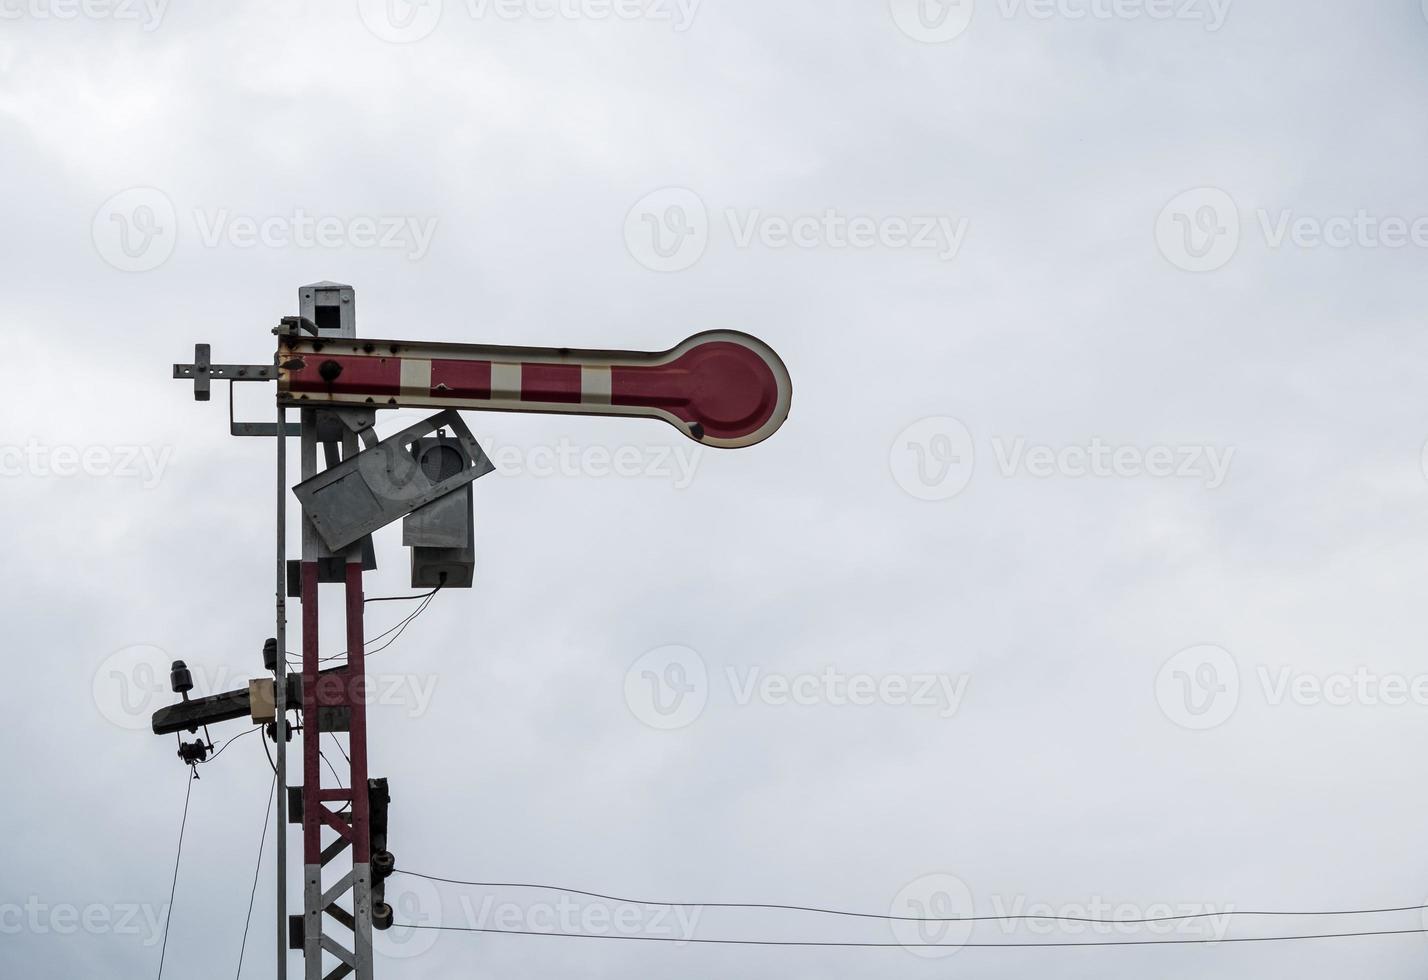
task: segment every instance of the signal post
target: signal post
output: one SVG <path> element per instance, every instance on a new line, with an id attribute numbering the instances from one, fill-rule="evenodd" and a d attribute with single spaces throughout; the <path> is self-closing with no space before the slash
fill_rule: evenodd
<path id="1" fill-rule="evenodd" d="M 265 645 L 265 665 L 273 677 L 252 681 L 247 689 L 189 699 L 188 669 L 176 661 L 173 684 L 184 700 L 154 713 L 155 734 L 177 733 L 184 762 L 202 762 L 213 745 L 182 740 L 182 733 L 242 717 L 266 724 L 276 747 L 278 827 L 297 822 L 302 826 L 302 913 L 287 916 L 286 832 L 277 841 L 277 977 L 286 980 L 288 950 L 302 950 L 305 980 L 373 980 L 372 933 L 393 925 L 393 910 L 384 900 L 384 881 L 396 866 L 387 844 L 387 780 L 369 777 L 363 575 L 377 567 L 372 532 L 401 519 L 414 588 L 438 591 L 472 587 L 474 575 L 474 482 L 495 469 L 459 416 L 467 410 L 660 419 L 703 445 L 736 449 L 760 443 L 780 427 L 790 411 L 792 391 L 788 372 L 774 350 L 748 334 L 721 330 L 700 334 L 660 353 L 451 344 L 358 338 L 353 287 L 324 281 L 299 289 L 299 313 L 281 320 L 276 354 L 270 364 L 212 364 L 208 345 L 196 345 L 194 363 L 174 365 L 174 378 L 193 381 L 196 400 L 210 401 L 212 380 L 229 380 L 230 434 L 274 438 L 277 448 L 276 636 Z M 276 381 L 276 422 L 242 422 L 233 417 L 232 383 Z M 324 654 L 319 619 L 322 586 L 339 587 L 345 612 L 344 652 Z M 376 433 L 379 410 L 428 407 L 437 414 L 384 439 Z M 301 672 L 294 678 L 287 671 L 287 602 L 291 597 L 301 602 Z M 301 733 L 302 787 L 287 786 L 288 710 L 297 711 Z M 345 741 L 346 781 L 326 785 L 322 735 Z M 301 551 L 297 561 L 287 559 L 286 508 L 290 491 L 301 504 Z M 288 487 L 287 442 L 298 437 L 301 483 Z"/>

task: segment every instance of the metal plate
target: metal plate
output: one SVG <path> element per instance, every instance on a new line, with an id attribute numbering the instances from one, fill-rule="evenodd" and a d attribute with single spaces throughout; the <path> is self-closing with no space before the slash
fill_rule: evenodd
<path id="1" fill-rule="evenodd" d="M 492 471 L 494 467 L 456 412 L 447 410 L 406 429 L 349 458 L 293 488 L 311 524 L 330 549 L 337 551 Z M 432 475 L 430 464 L 433 442 L 441 447 L 443 457 L 452 451 L 459 456 L 461 467 L 451 476 Z M 442 442 L 420 439 L 445 427 L 455 434 Z"/>

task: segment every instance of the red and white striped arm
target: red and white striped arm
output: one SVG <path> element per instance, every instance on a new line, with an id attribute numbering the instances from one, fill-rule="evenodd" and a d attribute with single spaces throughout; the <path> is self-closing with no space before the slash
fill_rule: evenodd
<path id="1" fill-rule="evenodd" d="M 759 339 L 736 331 L 710 331 L 693 336 L 664 353 L 468 345 L 378 340 L 283 337 L 280 352 L 279 399 L 287 405 L 344 404 L 388 408 L 460 409 L 656 418 L 668 422 L 699 443 L 720 448 L 740 448 L 762 442 L 781 426 L 790 411 L 792 388 L 789 372 L 777 354 Z"/>

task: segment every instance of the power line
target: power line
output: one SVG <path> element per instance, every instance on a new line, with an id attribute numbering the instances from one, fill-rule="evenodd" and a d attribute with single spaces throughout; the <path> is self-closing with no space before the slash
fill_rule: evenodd
<path id="1" fill-rule="evenodd" d="M 955 922 L 1011 921 L 1026 920 L 1105 924 L 1147 924 L 1208 918 L 1222 915 L 1299 917 L 1383 914 L 1428 909 L 1428 904 L 1387 908 L 1301 911 L 1283 910 L 1240 910 L 1228 909 L 1223 912 L 1206 912 L 1174 916 L 1116 919 L 1030 914 L 938 917 L 902 916 L 856 912 L 819 907 L 781 904 L 716 902 L 710 903 L 646 901 L 557 886 L 528 883 L 506 883 L 465 881 L 434 876 L 397 868 L 395 873 L 442 883 L 487 888 L 515 888 L 553 891 L 625 904 L 679 908 L 713 908 L 797 911 L 836 916 L 894 921 L 946 923 Z"/>
<path id="2" fill-rule="evenodd" d="M 272 754 L 268 748 L 268 738 L 265 734 L 265 738 L 261 741 L 267 758 L 276 778 L 277 773 L 277 768 L 273 758 Z"/>
<path id="3" fill-rule="evenodd" d="M 331 739 L 333 744 L 342 755 L 344 759 L 350 766 L 351 760 L 347 752 L 341 744 L 335 733 L 329 731 L 327 733 Z"/>
<path id="4" fill-rule="evenodd" d="M 240 952 L 235 979 L 241 978 L 241 973 L 248 934 L 265 844 L 267 831 L 276 789 L 277 779 L 275 770 L 270 790 L 270 794 L 265 810 L 265 816 L 253 881 L 243 935 L 240 945 Z"/>
<path id="5" fill-rule="evenodd" d="M 253 732 L 259 730 L 264 726 L 258 725 L 228 739 L 220 746 L 216 752 L 201 764 L 206 764 L 215 760 L 227 747 L 240 738 Z"/>
<path id="6" fill-rule="evenodd" d="M 371 603 L 416 600 L 432 597 L 440 590 L 441 586 L 437 588 L 425 593 L 411 595 L 370 598 L 364 598 L 364 603 Z"/>
<path id="7" fill-rule="evenodd" d="M 682 938 L 675 936 L 646 936 L 579 933 L 561 933 L 469 927 L 398 923 L 399 927 L 421 930 L 546 937 L 720 945 L 849 948 L 895 948 L 918 949 L 925 948 L 972 949 L 1107 947 L 1283 942 L 1426 934 L 1428 928 L 1305 935 L 1259 937 L 1134 940 L 1114 940 L 1099 942 L 1077 942 L 1065 941 L 1047 942 L 961 943 L 921 944 L 913 943 L 713 939 Z"/>
<path id="8" fill-rule="evenodd" d="M 319 755 L 323 762 L 326 763 L 329 769 L 340 788 L 348 788 L 342 786 L 342 778 L 334 766 L 319 746 Z M 353 805 L 350 797 L 348 801 L 338 812 L 339 814 L 344 813 Z"/>
<path id="9" fill-rule="evenodd" d="M 322 760 L 328 767 L 334 778 L 338 783 L 340 788 L 346 788 L 341 786 L 342 780 L 336 769 L 319 746 L 319 755 Z"/>
<path id="10" fill-rule="evenodd" d="M 369 656 L 382 652 L 398 640 L 407 627 L 421 615 L 432 602 L 435 595 L 439 588 L 432 592 L 410 616 L 399 625 L 394 634 L 382 646 L 367 652 Z"/>
<path id="11" fill-rule="evenodd" d="M 364 647 L 370 645 L 388 637 L 395 633 L 399 635 L 410 623 L 424 612 L 437 592 L 441 591 L 441 587 L 421 596 L 410 597 L 424 599 L 421 605 L 413 612 L 384 632 L 364 642 Z M 347 650 L 340 653 L 318 658 L 318 663 L 326 663 L 341 659 L 347 656 Z M 300 660 L 289 657 L 287 660 L 289 665 L 300 669 L 302 664 Z M 369 654 L 378 652 L 391 644 L 389 643 L 378 650 L 368 651 Z M 397 638 L 393 636 L 392 643 Z"/>
<path id="12" fill-rule="evenodd" d="M 187 781 L 186 793 L 178 840 L 170 898 L 166 914 L 160 962 L 158 972 L 158 980 L 161 980 L 166 952 L 167 939 L 178 877 L 190 798 L 193 782 L 198 779 L 195 767 L 190 765 L 190 777 Z"/>

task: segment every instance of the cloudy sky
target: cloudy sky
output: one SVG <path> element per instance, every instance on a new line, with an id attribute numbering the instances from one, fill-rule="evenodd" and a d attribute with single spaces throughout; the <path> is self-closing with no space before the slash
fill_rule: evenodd
<path id="1" fill-rule="evenodd" d="M 371 770 L 392 782 L 391 847 L 403 869 L 463 880 L 560 885 L 645 900 L 806 904 L 887 915 L 1208 916 L 1154 927 L 1005 922 L 916 928 L 793 912 L 649 907 L 395 876 L 389 889 L 401 923 L 596 935 L 588 940 L 395 929 L 379 938 L 379 977 L 1098 977 L 1421 976 L 1425 936 L 1091 949 L 903 949 L 903 945 L 1193 940 L 1426 927 L 1422 914 L 1229 920 L 1226 911 L 1360 909 L 1428 903 L 1418 771 L 1428 727 L 1423 581 L 1428 580 L 1428 345 L 1422 329 L 1428 19 L 1418 0 L 787 0 L 329 0 L 231 5 L 132 0 L 0 0 L 0 173 L 5 177 L 3 479 L 8 607 L 0 892 L 0 974 L 33 977 L 156 975 L 187 771 L 147 717 L 169 701 L 167 662 L 186 659 L 203 694 L 257 677 L 272 624 L 273 445 L 228 437 L 223 388 L 203 405 L 169 371 L 205 341 L 219 362 L 265 362 L 304 282 L 353 283 L 363 337 L 662 350 L 703 329 L 745 329 L 778 349 L 794 377 L 793 413 L 779 434 L 751 450 L 707 451 L 656 421 L 468 414 L 500 470 L 478 483 L 476 587 L 444 594 L 372 663 Z M 203 769 L 194 785 L 164 967 L 175 979 L 235 972 L 272 774 L 253 735 Z M 274 895 L 270 828 L 242 976 L 273 977 Z M 405 593 L 407 558 L 395 526 L 380 533 L 370 595 Z M 888 943 L 890 948 L 784 948 L 617 941 L 629 937 Z M 271 389 L 254 384 L 237 393 L 243 418 L 270 418 Z M 387 603 L 370 616 L 375 634 L 410 611 Z M 424 413 L 384 416 L 386 432 Z"/>

